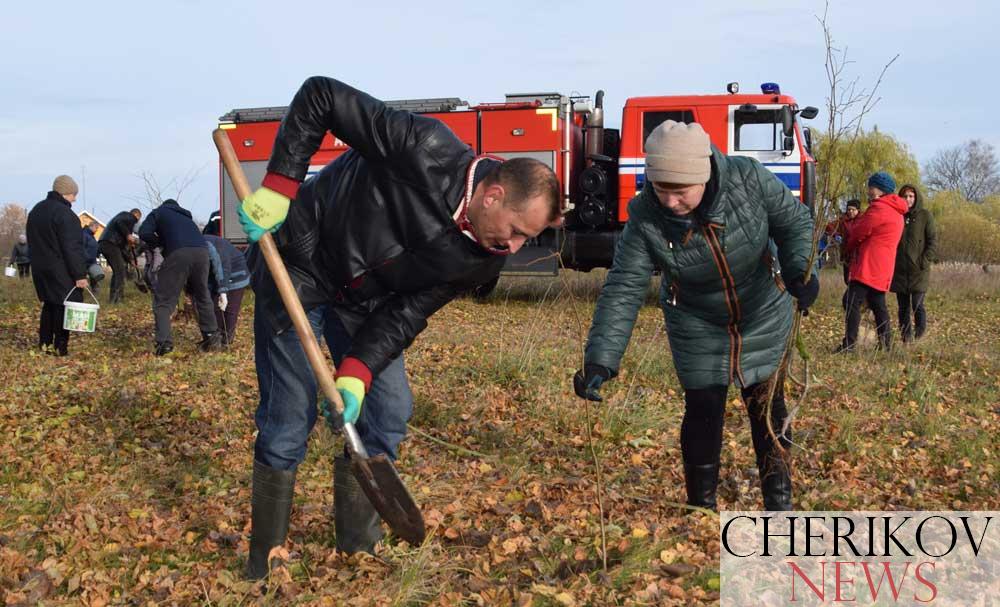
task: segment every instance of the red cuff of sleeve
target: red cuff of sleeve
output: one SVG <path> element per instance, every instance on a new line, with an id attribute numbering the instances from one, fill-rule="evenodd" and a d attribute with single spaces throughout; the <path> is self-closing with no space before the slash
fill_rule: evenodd
<path id="1" fill-rule="evenodd" d="M 337 376 L 349 376 L 358 378 L 364 383 L 366 392 L 369 390 L 372 378 L 371 372 L 367 365 L 359 359 L 351 357 L 345 357 L 341 363 L 337 371 Z"/>
<path id="2" fill-rule="evenodd" d="M 281 194 L 290 199 L 294 199 L 301 182 L 277 173 L 268 172 L 265 177 L 261 185 Z"/>

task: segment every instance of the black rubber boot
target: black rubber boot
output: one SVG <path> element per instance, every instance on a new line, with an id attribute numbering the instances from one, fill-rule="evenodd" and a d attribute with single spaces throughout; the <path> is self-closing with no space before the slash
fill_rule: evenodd
<path id="1" fill-rule="evenodd" d="M 223 337 L 221 333 L 217 331 L 218 332 L 204 333 L 202 341 L 198 344 L 201 351 L 206 352 L 217 352 L 222 350 L 226 347 L 223 342 Z"/>
<path id="2" fill-rule="evenodd" d="M 780 455 L 775 454 L 764 457 L 765 464 L 759 464 L 758 468 L 761 480 L 761 487 L 764 505 L 764 509 L 768 511 L 792 511 L 792 490 L 789 466 Z"/>
<path id="3" fill-rule="evenodd" d="M 350 460 L 342 456 L 334 458 L 334 516 L 337 550 L 350 554 L 361 552 L 374 553 L 376 545 L 383 536 L 380 517 L 364 493 L 359 483 L 352 473 Z"/>
<path id="4" fill-rule="evenodd" d="M 269 572 L 268 556 L 271 549 L 284 543 L 288 532 L 296 474 L 294 470 L 284 471 L 275 469 L 255 461 L 253 474 L 252 509 L 252 524 L 249 555 L 244 574 L 247 579 L 255 580 L 265 578 Z"/>
<path id="5" fill-rule="evenodd" d="M 690 464 L 684 464 L 684 469 L 687 493 L 688 498 L 687 504 L 716 511 L 717 507 L 716 495 L 719 477 L 719 463 L 698 465 Z"/>

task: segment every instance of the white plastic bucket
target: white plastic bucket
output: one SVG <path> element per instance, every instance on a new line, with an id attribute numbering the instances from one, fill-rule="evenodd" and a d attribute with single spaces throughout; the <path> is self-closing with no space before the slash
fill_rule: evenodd
<path id="1" fill-rule="evenodd" d="M 64 300 L 64 315 L 63 328 L 70 331 L 87 332 L 95 332 L 98 311 L 100 307 L 98 301 L 91 291 L 87 287 L 86 290 L 95 302 L 94 304 L 68 301 L 68 298 L 77 287 L 73 287 Z"/>
<path id="2" fill-rule="evenodd" d="M 10 277 L 12 278 L 17 276 L 17 270 L 14 266 L 10 265 L 12 266 L 6 266 L 4 272 L 6 277 Z"/>

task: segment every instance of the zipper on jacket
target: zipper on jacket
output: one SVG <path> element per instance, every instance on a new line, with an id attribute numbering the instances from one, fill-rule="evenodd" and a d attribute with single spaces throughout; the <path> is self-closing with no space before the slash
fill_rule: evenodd
<path id="1" fill-rule="evenodd" d="M 735 281 L 729 269 L 721 244 L 715 231 L 718 226 L 714 224 L 702 228 L 703 233 L 717 267 L 723 284 L 725 299 L 730 318 L 727 328 L 730 339 L 730 361 L 729 382 L 732 383 L 734 375 L 739 378 L 741 384 L 746 385 L 740 366 L 740 360 L 742 345 L 742 338 L 739 332 L 738 325 L 741 320 L 741 309 L 736 290 Z"/>

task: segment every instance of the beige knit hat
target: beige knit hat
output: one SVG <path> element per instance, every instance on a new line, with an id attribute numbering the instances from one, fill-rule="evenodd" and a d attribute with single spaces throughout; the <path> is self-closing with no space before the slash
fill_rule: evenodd
<path id="1" fill-rule="evenodd" d="M 646 177 L 649 181 L 688 185 L 708 183 L 711 172 L 711 150 L 710 139 L 698 123 L 685 124 L 667 120 L 655 128 L 646 139 L 644 149 L 646 156 Z"/>
<path id="2" fill-rule="evenodd" d="M 56 177 L 53 183 L 52 189 L 57 193 L 65 196 L 68 195 L 77 195 L 79 190 L 77 183 L 68 175 L 61 175 Z"/>

